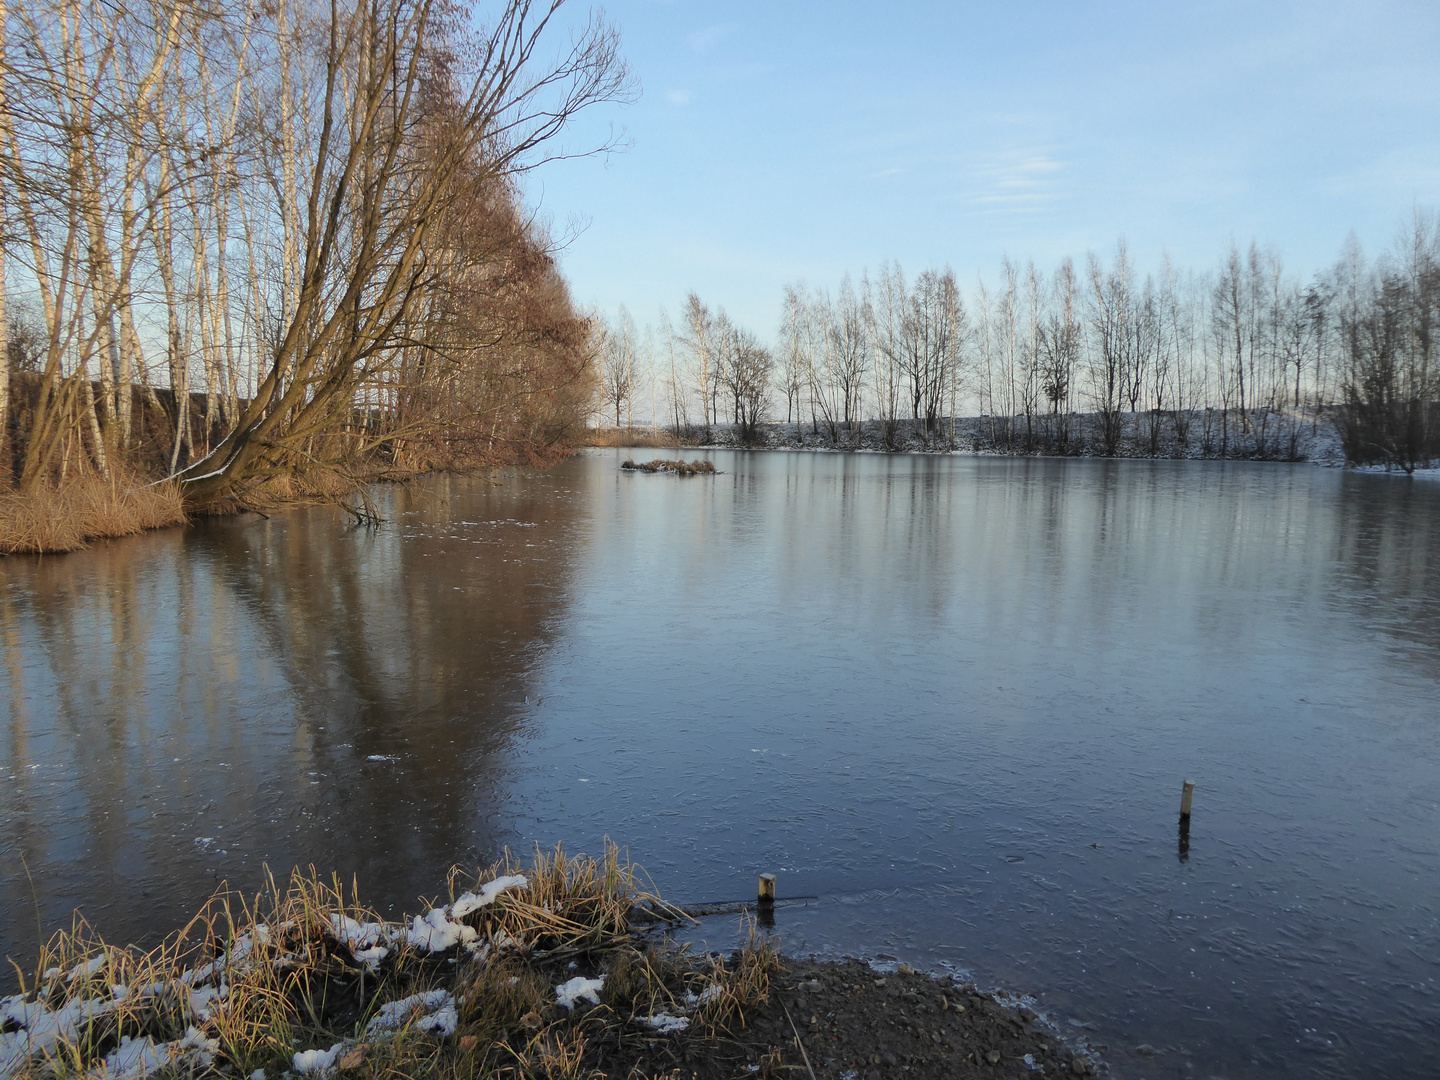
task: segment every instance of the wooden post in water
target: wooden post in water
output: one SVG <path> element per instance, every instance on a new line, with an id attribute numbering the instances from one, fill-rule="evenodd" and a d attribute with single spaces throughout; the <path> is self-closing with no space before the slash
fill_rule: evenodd
<path id="1" fill-rule="evenodd" d="M 768 907 L 773 906 L 776 896 L 776 875 L 767 873 L 759 875 L 758 888 L 758 902 L 761 907 Z"/>
<path id="2" fill-rule="evenodd" d="M 1183 782 L 1181 807 L 1179 821 L 1178 858 L 1181 863 L 1185 863 L 1189 860 L 1191 812 L 1194 787 L 1194 782 L 1186 778 Z"/>

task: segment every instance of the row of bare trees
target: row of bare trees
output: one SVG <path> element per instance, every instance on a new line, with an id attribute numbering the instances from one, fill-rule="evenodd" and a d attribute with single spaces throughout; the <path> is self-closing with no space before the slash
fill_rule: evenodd
<path id="1" fill-rule="evenodd" d="M 659 337 L 664 344 L 657 347 L 657 335 L 649 328 L 640 336 L 623 306 L 613 326 L 599 316 L 603 375 L 601 393 L 603 410 L 613 410 L 618 428 L 623 407 L 630 423 L 642 384 L 649 383 L 649 422 L 657 424 L 663 412 L 673 431 L 708 441 L 717 425 L 726 425 L 747 446 L 757 441 L 761 422 L 768 417 L 775 385 L 776 364 L 771 352 L 752 331 L 734 324 L 722 308 L 713 311 L 693 292 L 687 298 L 680 331 L 666 321 Z"/>
<path id="2" fill-rule="evenodd" d="M 1418 212 L 1393 250 L 1371 263 L 1352 241 L 1336 266 L 1304 283 L 1287 274 L 1279 255 L 1256 246 L 1231 248 L 1212 273 L 1182 272 L 1168 262 L 1142 276 L 1122 241 L 1107 259 L 1091 254 L 1080 268 L 1067 259 L 1048 274 L 1006 261 L 998 287 L 981 282 L 966 296 L 949 269 L 925 271 L 909 281 L 898 265 L 887 264 L 855 285 L 847 276 L 834 293 L 797 283 L 786 287 L 774 354 L 691 293 L 677 330 L 663 323 L 661 357 L 630 352 L 628 401 L 634 402 L 647 369 L 659 404 L 650 417 L 707 440 L 714 424 L 734 425 L 741 442 L 801 439 L 833 446 L 954 446 L 962 439 L 1008 452 L 1292 458 L 1302 456 L 1323 425 L 1335 425 L 1350 460 L 1413 466 L 1440 456 L 1440 371 L 1434 354 L 1440 325 L 1440 222 Z M 651 330 L 639 336 L 626 315 L 627 340 L 652 339 Z M 762 433 L 761 419 L 787 426 Z"/>
<path id="3" fill-rule="evenodd" d="M 593 380 L 589 324 L 574 311 L 543 234 L 525 215 L 516 182 L 526 170 L 561 153 L 559 137 L 579 112 L 632 92 L 613 29 L 598 18 L 564 27 L 560 0 L 505 0 L 482 27 L 450 0 L 229 0 L 213 6 L 161 0 L 0 0 L 0 382 L 1 475 L 26 492 L 81 471 L 139 468 L 175 478 L 193 506 L 223 505 L 276 478 L 326 471 L 354 482 L 378 467 L 411 470 L 480 459 L 544 453 L 588 410 Z"/>

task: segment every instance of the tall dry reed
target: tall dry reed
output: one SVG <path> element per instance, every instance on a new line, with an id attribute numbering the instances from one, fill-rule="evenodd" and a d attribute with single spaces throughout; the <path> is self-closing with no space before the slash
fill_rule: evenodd
<path id="1" fill-rule="evenodd" d="M 682 444 L 678 437 L 664 429 L 653 428 L 621 427 L 617 428 L 589 428 L 578 441 L 582 445 L 594 447 L 679 448 Z"/>
<path id="2" fill-rule="evenodd" d="M 59 487 L 43 486 L 31 494 L 0 493 L 0 553 L 54 553 L 71 551 L 84 546 L 87 540 L 130 535 L 151 529 L 181 524 L 187 520 L 179 488 L 171 482 L 142 487 L 131 478 L 105 480 L 96 476 L 72 480 Z"/>
<path id="3" fill-rule="evenodd" d="M 639 884 L 643 874 L 609 842 L 599 858 L 536 850 L 528 864 L 511 858 L 478 872 L 451 871 L 449 902 L 393 924 L 357 902 L 354 885 L 296 870 L 284 884 L 271 878 L 253 900 L 222 890 L 185 928 L 152 951 L 109 946 L 82 922 L 48 942 L 30 973 L 17 967 L 19 995 L 0 998 L 0 1076 L 12 1080 L 90 1080 L 309 1074 L 324 1080 L 582 1080 L 616 1061 L 648 1060 L 663 1031 L 710 1040 L 738 1032 L 766 1001 L 780 962 L 774 943 L 755 934 L 729 958 L 700 953 L 630 928 L 636 910 L 685 917 Z M 578 981 L 581 995 L 566 1003 L 561 995 Z"/>

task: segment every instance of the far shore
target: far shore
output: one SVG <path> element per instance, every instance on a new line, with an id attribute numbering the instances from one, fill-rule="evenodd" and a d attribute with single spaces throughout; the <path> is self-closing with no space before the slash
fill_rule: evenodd
<path id="1" fill-rule="evenodd" d="M 843 452 L 954 453 L 986 455 L 1162 459 L 1312 461 L 1339 466 L 1347 464 L 1339 435 L 1331 416 L 1313 409 L 1251 410 L 1244 417 L 1236 411 L 1202 410 L 1124 413 L 1106 420 L 1094 413 L 999 416 L 938 417 L 928 424 L 923 420 L 804 421 L 766 422 L 749 427 L 733 423 L 646 425 L 590 428 L 584 444 L 593 447 L 826 450 Z"/>

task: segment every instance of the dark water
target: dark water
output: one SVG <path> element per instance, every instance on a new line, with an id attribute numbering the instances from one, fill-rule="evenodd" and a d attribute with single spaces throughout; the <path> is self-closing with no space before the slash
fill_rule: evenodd
<path id="1" fill-rule="evenodd" d="M 816 894 L 817 904 L 776 913 L 787 948 L 952 966 L 1029 995 L 1059 1024 L 1099 1045 L 1124 1077 L 1437 1076 L 1440 1057 L 1440 484 L 1296 466 L 717 453 L 713 479 L 622 474 L 608 451 L 538 474 L 435 482 L 383 495 L 391 524 L 367 534 L 324 509 L 205 523 L 56 558 L 1 561 L 0 949 L 25 963 L 75 907 L 111 940 L 151 940 L 178 925 L 221 880 L 249 888 L 298 862 L 358 875 L 365 897 L 396 912 L 439 890 L 450 862 L 487 860 L 504 845 L 622 843 L 673 899 L 698 901 L 750 896 L 757 871 L 778 871 L 781 895 Z M 1198 783 L 1186 859 L 1176 831 L 1181 779 Z M 728 944 L 735 921 L 713 920 L 703 933 Z"/>

